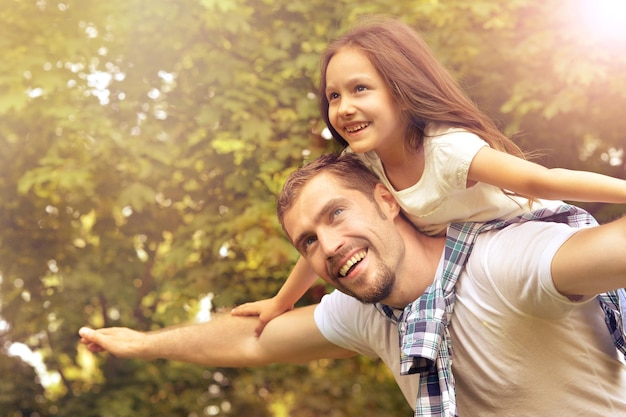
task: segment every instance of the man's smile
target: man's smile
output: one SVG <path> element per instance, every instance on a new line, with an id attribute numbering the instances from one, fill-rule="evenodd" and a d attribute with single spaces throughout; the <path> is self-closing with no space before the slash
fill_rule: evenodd
<path id="1" fill-rule="evenodd" d="M 367 252 L 366 250 L 361 250 L 355 254 L 345 262 L 343 266 L 339 270 L 339 276 L 346 277 L 353 267 L 359 263 L 366 256 Z"/>

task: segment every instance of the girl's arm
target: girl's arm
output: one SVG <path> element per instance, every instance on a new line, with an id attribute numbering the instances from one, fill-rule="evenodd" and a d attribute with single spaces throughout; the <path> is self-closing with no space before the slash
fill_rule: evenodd
<path id="1" fill-rule="evenodd" d="M 553 200 L 563 200 L 585 202 L 626 203 L 626 181 L 597 173 L 556 168 L 549 169 L 540 165 L 488 147 L 483 147 L 475 156 L 470 166 L 468 176 L 468 183 L 482 182 L 529 197 Z"/>
<path id="2" fill-rule="evenodd" d="M 259 316 L 259 321 L 254 333 L 259 336 L 268 322 L 287 311 L 292 310 L 296 301 L 302 297 L 315 281 L 317 277 L 305 259 L 300 257 L 286 281 L 277 294 L 272 298 L 244 304 L 237 307 L 232 310 L 232 314 L 236 316 Z"/>

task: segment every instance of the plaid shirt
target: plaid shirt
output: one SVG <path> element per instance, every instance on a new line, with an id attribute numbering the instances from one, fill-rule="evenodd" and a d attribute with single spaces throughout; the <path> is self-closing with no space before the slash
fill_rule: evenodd
<path id="1" fill-rule="evenodd" d="M 430 416 L 457 417 L 455 385 L 451 369 L 452 348 L 448 328 L 455 301 L 455 285 L 458 277 L 463 269 L 478 234 L 489 230 L 500 229 L 512 224 L 535 220 L 565 223 L 575 227 L 593 226 L 598 224 L 593 217 L 583 210 L 574 206 L 564 204 L 554 208 L 545 208 L 524 214 L 509 220 L 497 220 L 486 223 L 459 223 L 451 224 L 448 229 L 444 253 L 443 273 L 421 296 L 402 311 L 380 304 L 376 307 L 389 318 L 398 322 L 401 352 L 401 375 L 420 373 L 420 380 L 415 412 L 415 416 Z M 613 338 L 615 346 L 626 354 L 623 326 L 617 293 L 613 291 L 596 296 L 605 314 L 605 321 Z"/>

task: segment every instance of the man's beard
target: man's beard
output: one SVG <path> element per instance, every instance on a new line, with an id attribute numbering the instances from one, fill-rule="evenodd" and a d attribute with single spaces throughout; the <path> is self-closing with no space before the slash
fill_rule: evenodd
<path id="1" fill-rule="evenodd" d="M 380 302 L 386 298 L 391 294 L 395 281 L 395 274 L 393 270 L 385 264 L 380 264 L 377 269 L 376 279 L 373 283 L 367 284 L 372 288 L 363 288 L 362 285 L 358 288 L 359 294 L 345 287 L 340 282 L 335 281 L 335 285 L 338 290 L 352 297 L 365 304 L 372 304 Z M 358 278 L 356 284 L 359 285 Z"/>

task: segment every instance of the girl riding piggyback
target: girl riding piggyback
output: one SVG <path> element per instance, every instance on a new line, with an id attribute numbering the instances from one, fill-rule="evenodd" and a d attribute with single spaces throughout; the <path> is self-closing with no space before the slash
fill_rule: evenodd
<path id="1" fill-rule="evenodd" d="M 397 20 L 377 18 L 365 21 L 331 43 L 321 58 L 320 109 L 328 127 L 337 141 L 345 147 L 344 152 L 354 152 L 376 174 L 395 196 L 408 218 L 423 232 L 430 235 L 444 235 L 449 222 L 479 222 L 511 218 L 529 211 L 556 204 L 562 200 L 588 202 L 626 203 L 626 181 L 595 173 L 556 168 L 549 169 L 527 160 L 520 148 L 497 128 L 494 122 L 479 110 L 444 67 L 437 61 L 429 47 L 415 30 Z M 245 304 L 233 309 L 233 315 L 259 315 L 258 335 L 271 319 L 289 310 L 318 277 L 301 257 L 286 282 L 276 296 L 270 299 Z"/>

